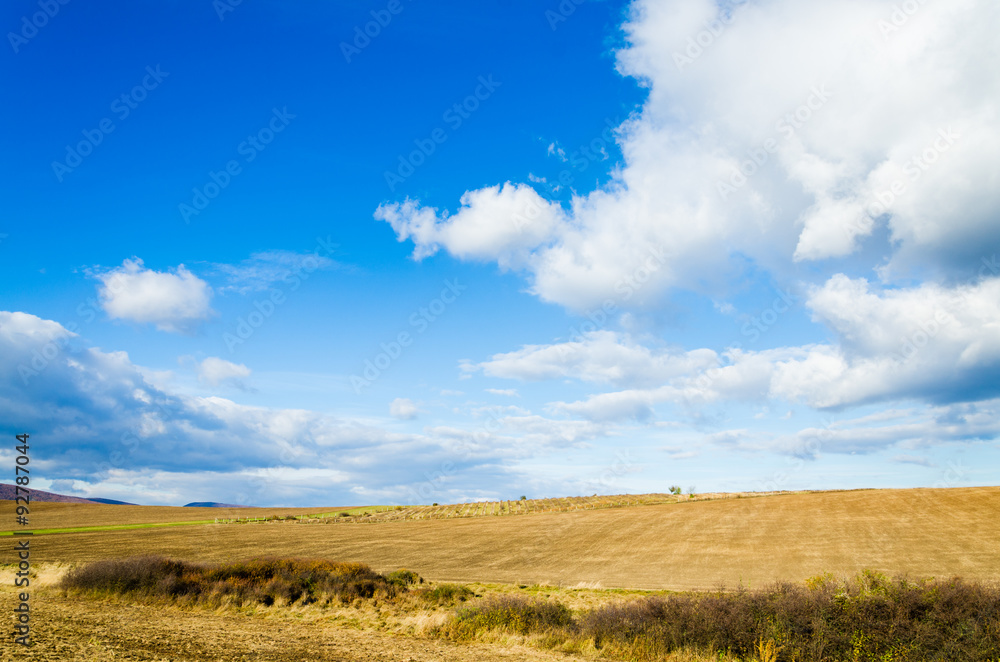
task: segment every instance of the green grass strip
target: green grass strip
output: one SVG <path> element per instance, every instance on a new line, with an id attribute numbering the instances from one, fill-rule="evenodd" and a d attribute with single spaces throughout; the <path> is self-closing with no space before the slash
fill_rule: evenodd
<path id="1" fill-rule="evenodd" d="M 130 524 L 95 526 L 71 527 L 67 528 L 37 529 L 32 531 L 33 535 L 73 533 L 118 530 L 123 530 L 177 526 L 185 526 L 213 524 L 216 520 L 201 520 L 197 521 Z M 0 532 L 0 536 L 7 536 L 22 535 L 29 530 L 26 529 L 21 531 L 4 531 Z"/>

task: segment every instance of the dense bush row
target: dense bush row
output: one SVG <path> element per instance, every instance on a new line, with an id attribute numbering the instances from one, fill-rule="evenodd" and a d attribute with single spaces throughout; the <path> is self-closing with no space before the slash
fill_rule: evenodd
<path id="1" fill-rule="evenodd" d="M 658 596 L 603 606 L 571 619 L 563 605 L 515 596 L 483 601 L 458 611 L 447 633 L 463 640 L 489 630 L 542 635 L 550 644 L 571 643 L 575 649 L 593 648 L 610 657 L 637 660 L 658 660 L 675 651 L 696 649 L 711 654 L 722 652 L 744 659 L 815 661 L 841 660 L 916 661 L 1000 661 L 1000 589 L 958 580 L 914 582 L 867 572 L 844 582 L 826 576 L 803 585 L 779 584 L 763 590 Z"/>
<path id="2" fill-rule="evenodd" d="M 126 559 L 101 561 L 77 568 L 68 573 L 61 583 L 64 588 L 101 593 L 112 593 L 141 597 L 185 597 L 197 602 L 220 603 L 226 600 L 237 604 L 252 603 L 271 605 L 277 602 L 306 604 L 336 600 L 346 603 L 356 599 L 394 597 L 402 586 L 415 581 L 415 573 L 399 572 L 388 578 L 359 563 L 338 563 L 326 561 L 286 559 L 266 559 L 216 566 L 198 565 L 156 557 L 138 557 Z"/>

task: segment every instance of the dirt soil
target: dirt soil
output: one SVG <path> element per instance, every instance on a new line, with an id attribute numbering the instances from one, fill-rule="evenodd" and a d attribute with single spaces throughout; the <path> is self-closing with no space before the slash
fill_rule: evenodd
<path id="1" fill-rule="evenodd" d="M 28 650 L 13 644 L 9 634 L 11 618 L 5 615 L 0 660 L 67 661 L 108 661 L 135 660 L 165 662 L 211 661 L 226 662 L 258 661 L 263 662 L 334 661 L 353 662 L 390 661 L 495 662 L 567 660 L 567 656 L 519 647 L 479 644 L 454 644 L 446 641 L 355 629 L 318 620 L 302 621 L 293 617 L 266 617 L 220 612 L 128 604 L 65 596 L 53 588 L 33 591 L 32 647 Z M 2 593 L 3 612 L 9 615 L 14 596 L 6 586 Z"/>

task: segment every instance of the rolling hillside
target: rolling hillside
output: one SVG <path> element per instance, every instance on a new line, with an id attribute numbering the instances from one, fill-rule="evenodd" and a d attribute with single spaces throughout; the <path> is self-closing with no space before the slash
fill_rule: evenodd
<path id="1" fill-rule="evenodd" d="M 106 499 L 88 499 L 58 494 L 35 489 L 31 489 L 30 496 L 32 502 L 75 503 L 97 503 L 119 505 L 135 505 L 124 502 Z M 14 500 L 16 495 L 16 490 L 14 485 L 4 483 L 0 483 L 0 500 Z"/>
<path id="2" fill-rule="evenodd" d="M 764 498 L 722 498 L 626 507 L 528 513 L 523 515 L 333 523 L 334 519 L 277 521 L 51 535 L 37 538 L 37 561 L 75 561 L 153 553 L 193 560 L 219 561 L 262 556 L 299 556 L 365 562 L 382 571 L 405 566 L 430 579 L 442 580 L 679 589 L 712 589 L 719 586 L 760 585 L 776 580 L 798 581 L 826 572 L 849 576 L 865 568 L 912 575 L 1000 580 L 1000 487 L 849 491 L 778 494 Z M 105 521 L 138 517 L 136 507 L 50 505 L 45 508 L 46 524 L 58 524 L 60 510 L 96 509 Z M 266 516 L 263 509 L 241 515 Z"/>

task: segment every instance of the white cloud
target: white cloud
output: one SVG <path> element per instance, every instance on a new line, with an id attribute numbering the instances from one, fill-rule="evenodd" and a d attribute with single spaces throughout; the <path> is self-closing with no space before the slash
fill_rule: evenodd
<path id="1" fill-rule="evenodd" d="M 837 275 L 811 293 L 808 303 L 815 317 L 836 332 L 840 341 L 839 348 L 815 347 L 802 359 L 776 365 L 770 391 L 775 395 L 821 407 L 835 407 L 887 399 L 914 397 L 943 402 L 975 400 L 995 396 L 1000 390 L 995 374 L 1000 365 L 1000 277 L 948 289 L 932 284 L 873 293 L 867 280 Z"/>
<path id="2" fill-rule="evenodd" d="M 210 305 L 212 292 L 208 284 L 180 265 L 172 272 L 159 272 L 145 268 L 141 258 L 125 259 L 122 266 L 111 270 L 94 272 L 95 277 L 102 282 L 99 291 L 102 307 L 110 318 L 152 324 L 161 331 L 190 333 L 203 321 L 215 314 Z"/>
<path id="3" fill-rule="evenodd" d="M 410 420 L 416 418 L 419 412 L 418 408 L 409 398 L 395 398 L 390 404 L 390 415 L 395 418 L 403 420 Z"/>
<path id="4" fill-rule="evenodd" d="M 623 390 L 594 394 L 577 402 L 551 402 L 550 409 L 595 420 L 649 419 L 659 404 L 670 403 L 693 407 L 720 401 L 768 402 L 773 399 L 803 403 L 818 409 L 839 408 L 875 402 L 915 398 L 934 403 L 973 401 L 1000 396 L 1000 383 L 995 376 L 1000 364 L 1000 277 L 947 288 L 933 284 L 878 291 L 867 281 L 838 274 L 811 291 L 806 304 L 815 318 L 835 332 L 838 342 L 752 351 L 732 349 L 720 355 L 709 349 L 682 351 L 647 348 L 626 335 L 608 331 L 590 332 L 576 341 L 547 345 L 530 345 L 477 364 L 462 364 L 466 372 L 481 371 L 489 376 L 527 380 L 576 379 L 584 382 L 612 384 Z"/>
<path id="5" fill-rule="evenodd" d="M 416 244 L 414 257 L 420 259 L 434 254 L 442 246 L 459 257 L 471 259 L 497 259 L 504 267 L 519 266 L 526 251 L 548 239 L 563 221 L 563 213 L 558 204 L 545 201 L 528 185 L 505 184 L 468 192 L 461 197 L 462 210 L 453 216 L 439 216 L 436 209 L 422 208 L 414 201 L 382 205 L 375 211 L 375 218 L 390 223 L 400 242 L 411 238 Z"/>
<path id="6" fill-rule="evenodd" d="M 0 338 L 5 343 L 16 347 L 35 346 L 39 344 L 54 343 L 61 343 L 77 335 L 69 331 L 56 322 L 49 320 L 45 320 L 33 315 L 21 312 L 0 311 Z"/>
<path id="7" fill-rule="evenodd" d="M 237 503 L 314 505 L 318 503 L 343 503 L 360 484 L 386 498 L 413 503 L 427 502 L 412 488 L 447 462 L 461 480 L 456 495 L 487 483 L 500 485 L 507 471 L 498 463 L 501 457 L 528 456 L 538 452 L 538 430 L 526 425 L 508 435 L 491 436 L 470 455 L 456 450 L 452 435 L 393 433 L 362 420 L 336 417 L 306 410 L 247 406 L 222 397 L 191 397 L 152 384 L 124 352 L 106 352 L 69 342 L 73 335 L 57 323 L 24 313 L 0 311 L 0 416 L 13 430 L 46 430 L 46 443 L 52 451 L 45 476 L 61 485 L 76 485 L 90 495 L 117 496 L 127 501 L 183 503 L 196 499 Z M 458 430 L 456 435 L 472 439 L 472 432 Z M 213 375 L 234 371 L 222 366 Z M 445 491 L 432 495 L 445 500 Z M 583 421 L 578 427 L 594 427 Z M 570 439 L 581 433 L 570 431 Z"/>
<path id="8" fill-rule="evenodd" d="M 228 383 L 242 390 L 248 389 L 244 381 L 252 372 L 245 364 L 236 364 L 217 357 L 208 357 L 199 364 L 197 369 L 199 381 L 210 386 L 217 386 L 223 383 Z"/>
<path id="9" fill-rule="evenodd" d="M 894 31 L 883 28 L 899 10 L 894 0 L 803 3 L 792 0 L 747 3 L 715 37 L 704 26 L 720 14 L 716 0 L 636 0 L 624 29 L 629 45 L 618 53 L 618 70 L 643 82 L 650 92 L 641 112 L 624 123 L 617 134 L 625 162 L 605 188 L 574 197 L 567 212 L 544 200 L 525 185 L 509 184 L 467 192 L 453 216 L 409 202 L 381 206 L 375 216 L 391 223 L 400 241 L 413 240 L 416 259 L 443 248 L 460 259 L 495 259 L 501 266 L 523 269 L 538 297 L 576 309 L 592 308 L 608 297 L 623 299 L 614 286 L 633 271 L 647 246 L 662 246 L 667 263 L 651 277 L 648 296 L 627 302 L 640 305 L 668 286 L 702 290 L 739 276 L 745 258 L 772 271 L 791 271 L 793 263 L 854 255 L 879 226 L 888 228 L 890 261 L 881 272 L 889 279 L 917 268 L 948 274 L 960 273 L 977 257 L 1000 249 L 994 213 L 1000 205 L 999 135 L 994 110 L 1000 94 L 1000 53 L 993 47 L 1000 6 L 988 0 L 924 3 Z M 755 171 L 734 192 L 720 192 L 719 183 L 735 186 L 741 166 Z M 528 207 L 538 211 L 538 219 L 517 231 L 516 221 Z"/>
<path id="10" fill-rule="evenodd" d="M 629 336 L 609 331 L 595 331 L 584 334 L 577 340 L 558 344 L 525 346 L 516 351 L 495 355 L 487 361 L 476 364 L 464 364 L 463 369 L 468 372 L 481 371 L 488 376 L 532 381 L 562 378 L 574 378 L 589 382 L 639 386 L 663 382 L 675 376 L 692 373 L 717 364 L 719 359 L 714 351 L 704 349 L 686 352 L 664 350 L 654 351 L 633 341 Z"/>
<path id="11" fill-rule="evenodd" d="M 905 454 L 900 454 L 892 457 L 891 460 L 894 462 L 908 464 L 914 464 L 927 467 L 934 467 L 936 465 L 928 459 L 923 457 Z"/>
<path id="12" fill-rule="evenodd" d="M 279 283 L 283 283 L 290 286 L 303 274 L 307 275 L 318 270 L 331 269 L 341 266 L 329 257 L 319 255 L 315 252 L 300 253 L 284 250 L 271 250 L 253 253 L 250 258 L 244 260 L 237 264 L 214 264 L 215 270 L 224 275 L 229 283 L 219 291 L 233 291 L 243 294 L 254 291 L 263 291 Z"/>
<path id="13" fill-rule="evenodd" d="M 779 436 L 769 442 L 757 444 L 757 448 L 767 448 L 811 459 L 823 452 L 842 453 L 873 453 L 891 447 L 913 450 L 945 444 L 968 443 L 994 439 L 1000 434 L 1000 398 L 971 403 L 958 403 L 940 406 L 928 406 L 893 412 L 893 418 L 867 417 L 845 421 L 830 421 L 821 428 L 811 427 L 800 430 L 794 434 Z M 911 457 L 910 453 L 895 457 Z"/>
<path id="14" fill-rule="evenodd" d="M 490 393 L 494 395 L 510 397 L 521 397 L 516 389 L 503 389 L 487 388 L 484 392 Z"/>

